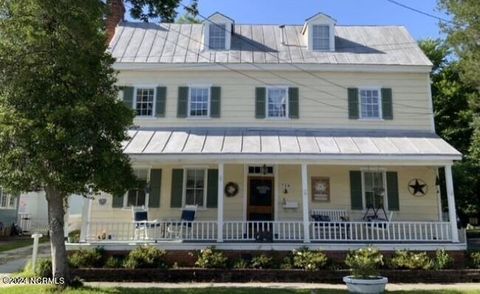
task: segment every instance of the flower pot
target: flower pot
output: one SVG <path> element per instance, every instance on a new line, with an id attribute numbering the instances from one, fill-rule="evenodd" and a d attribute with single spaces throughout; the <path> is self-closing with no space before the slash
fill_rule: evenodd
<path id="1" fill-rule="evenodd" d="M 388 283 L 388 279 L 385 277 L 380 277 L 373 279 L 359 279 L 352 276 L 346 276 L 342 279 L 345 282 L 350 293 L 367 293 L 371 294 L 380 293 L 384 293 L 386 284 Z"/>

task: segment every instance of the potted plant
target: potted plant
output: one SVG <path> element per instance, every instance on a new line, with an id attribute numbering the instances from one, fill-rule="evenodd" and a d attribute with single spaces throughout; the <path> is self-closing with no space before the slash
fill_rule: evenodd
<path id="1" fill-rule="evenodd" d="M 369 246 L 369 247 L 358 249 L 359 250 L 349 252 L 345 260 L 345 264 L 350 267 L 352 274 L 351 276 L 346 276 L 342 279 L 345 282 L 350 293 L 384 293 L 388 278 L 379 276 L 379 267 L 383 265 L 383 255 L 376 248 Z"/>

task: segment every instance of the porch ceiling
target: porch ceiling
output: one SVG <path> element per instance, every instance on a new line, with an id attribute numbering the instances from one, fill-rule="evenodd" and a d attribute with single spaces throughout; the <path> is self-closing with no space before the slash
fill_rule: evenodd
<path id="1" fill-rule="evenodd" d="M 435 134 L 414 132 L 396 131 L 364 131 L 332 130 L 294 130 L 264 129 L 211 128 L 207 129 L 191 128 L 186 129 L 171 128 L 169 129 L 141 129 L 129 131 L 130 140 L 123 143 L 124 152 L 130 156 L 151 155 L 160 156 L 214 156 L 218 158 L 257 158 L 261 156 L 279 158 L 327 158 L 382 158 L 391 159 L 395 158 L 435 160 L 461 160 L 461 154 L 446 142 Z"/>

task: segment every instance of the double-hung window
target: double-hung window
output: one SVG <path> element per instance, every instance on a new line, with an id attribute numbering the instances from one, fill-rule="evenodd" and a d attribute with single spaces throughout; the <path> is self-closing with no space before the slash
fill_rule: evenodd
<path id="1" fill-rule="evenodd" d="M 284 118 L 288 117 L 288 89 L 285 87 L 272 87 L 267 89 L 267 118 Z"/>
<path id="2" fill-rule="evenodd" d="M 197 205 L 200 207 L 205 207 L 206 191 L 206 178 L 207 174 L 205 169 L 186 169 L 186 174 L 184 186 L 185 195 L 184 204 L 187 205 Z"/>
<path id="3" fill-rule="evenodd" d="M 189 100 L 189 117 L 209 117 L 210 105 L 210 87 L 190 87 Z"/>
<path id="4" fill-rule="evenodd" d="M 312 47 L 314 51 L 326 51 L 330 50 L 330 26 L 328 25 L 312 25 Z"/>
<path id="5" fill-rule="evenodd" d="M 225 50 L 226 48 L 226 24 L 217 24 L 213 23 L 209 25 L 209 48 L 213 50 Z"/>
<path id="6" fill-rule="evenodd" d="M 155 90 L 155 88 L 136 88 L 135 103 L 135 107 L 137 116 L 153 116 L 154 112 Z"/>
<path id="7" fill-rule="evenodd" d="M 15 209 L 16 207 L 16 197 L 15 197 L 12 195 L 5 193 L 3 189 L 0 186 L 0 209 Z"/>
<path id="8" fill-rule="evenodd" d="M 128 194 L 126 198 L 126 207 L 137 206 L 145 206 L 147 202 L 147 195 L 145 190 L 145 186 L 148 180 L 148 170 L 146 169 L 135 169 L 134 173 L 137 178 L 139 182 L 139 187 L 128 191 Z"/>
<path id="9" fill-rule="evenodd" d="M 378 171 L 364 171 L 363 174 L 364 189 L 364 193 L 366 208 L 374 208 L 376 209 L 381 208 L 386 209 L 385 196 L 385 183 L 384 172 Z"/>
<path id="10" fill-rule="evenodd" d="M 381 110 L 381 95 L 379 89 L 360 89 L 359 93 L 360 109 L 361 118 L 366 119 L 379 119 L 382 117 Z"/>

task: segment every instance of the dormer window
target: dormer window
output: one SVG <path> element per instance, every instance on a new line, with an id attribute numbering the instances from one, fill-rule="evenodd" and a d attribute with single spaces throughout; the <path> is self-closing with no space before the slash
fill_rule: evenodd
<path id="1" fill-rule="evenodd" d="M 219 24 L 211 23 L 213 24 L 209 24 L 209 48 L 213 50 L 225 50 L 226 48 L 226 24 Z"/>
<path id="2" fill-rule="evenodd" d="M 312 49 L 315 51 L 329 51 L 330 49 L 330 29 L 329 25 L 312 25 Z"/>

